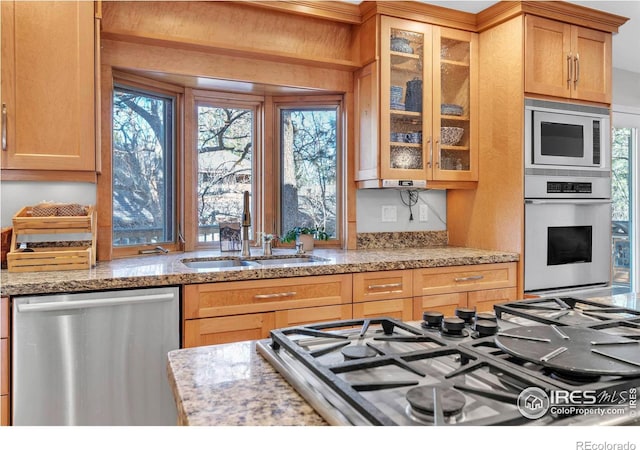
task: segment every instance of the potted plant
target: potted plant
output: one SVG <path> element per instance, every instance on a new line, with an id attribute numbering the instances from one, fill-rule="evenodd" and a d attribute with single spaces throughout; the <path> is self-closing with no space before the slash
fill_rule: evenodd
<path id="1" fill-rule="evenodd" d="M 311 251 L 314 247 L 314 239 L 321 240 L 329 240 L 329 236 L 325 231 L 323 226 L 322 228 L 316 227 L 294 227 L 288 231 L 285 235 L 280 238 L 280 241 L 285 243 L 294 242 L 303 242 L 303 251 Z"/>

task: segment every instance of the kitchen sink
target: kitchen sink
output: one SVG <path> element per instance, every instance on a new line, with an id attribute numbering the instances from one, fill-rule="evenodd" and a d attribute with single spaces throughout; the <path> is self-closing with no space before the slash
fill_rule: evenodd
<path id="1" fill-rule="evenodd" d="M 228 268 L 248 266 L 256 266 L 258 262 L 238 259 L 186 259 L 181 261 L 186 267 L 194 269 L 211 269 Z"/>
<path id="2" fill-rule="evenodd" d="M 321 262 L 327 262 L 328 260 L 323 258 L 319 258 L 314 256 L 297 256 L 293 257 L 276 257 L 260 259 L 257 259 L 254 261 L 262 265 L 270 265 L 293 264 L 305 264 Z"/>

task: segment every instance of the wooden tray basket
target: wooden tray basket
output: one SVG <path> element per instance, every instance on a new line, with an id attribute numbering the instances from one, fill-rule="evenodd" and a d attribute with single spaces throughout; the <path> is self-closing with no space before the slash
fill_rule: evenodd
<path id="1" fill-rule="evenodd" d="M 88 269 L 96 264 L 96 212 L 93 206 L 85 207 L 86 214 L 77 216 L 53 216 L 33 217 L 31 206 L 26 206 L 13 216 L 13 232 L 10 249 L 7 255 L 8 272 L 32 272 L 62 270 Z M 21 235 L 53 235 L 51 240 L 63 243 L 56 235 L 65 234 L 75 234 L 78 233 L 91 233 L 91 246 L 68 246 L 36 247 L 30 248 L 26 251 L 18 248 L 18 244 Z"/>

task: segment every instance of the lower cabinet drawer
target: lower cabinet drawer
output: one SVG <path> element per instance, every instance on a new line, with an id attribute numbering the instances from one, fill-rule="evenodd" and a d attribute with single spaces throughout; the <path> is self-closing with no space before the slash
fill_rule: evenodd
<path id="1" fill-rule="evenodd" d="M 192 347 L 221 344 L 242 341 L 263 339 L 268 337 L 271 330 L 275 328 L 275 316 L 273 312 L 268 313 L 250 314 L 225 317 L 186 320 L 184 327 L 183 347 Z"/>
<path id="2" fill-rule="evenodd" d="M 433 311 L 442 313 L 445 317 L 454 316 L 456 308 L 461 307 L 467 307 L 467 292 L 461 292 L 457 293 L 435 295 L 415 297 L 414 300 L 414 311 L 413 320 L 422 320 L 422 314 L 426 311 Z"/>
<path id="3" fill-rule="evenodd" d="M 413 303 L 411 298 L 401 299 L 374 301 L 369 302 L 353 303 L 353 318 L 358 319 L 363 318 L 390 317 L 404 321 L 412 320 L 413 312 Z"/>
<path id="4" fill-rule="evenodd" d="M 414 288 L 413 290 L 414 296 L 449 293 L 454 292 L 464 292 L 480 290 L 516 287 L 516 263 L 499 263 L 497 264 L 482 264 L 476 265 L 421 269 L 415 269 L 413 277 Z"/>
<path id="5" fill-rule="evenodd" d="M 476 309 L 479 312 L 493 311 L 493 304 L 516 300 L 516 288 L 507 288 L 505 289 L 497 289 L 469 292 L 468 295 L 468 307 Z"/>
<path id="6" fill-rule="evenodd" d="M 352 295 L 352 278 L 350 274 L 346 275 L 312 276 L 306 277 L 215 283 L 205 284 L 186 285 L 183 292 L 184 318 L 186 319 L 256 313 L 289 309 L 331 305 L 350 304 Z"/>
<path id="7" fill-rule="evenodd" d="M 335 305 L 320 307 L 306 308 L 278 311 L 275 312 L 275 322 L 276 328 L 282 328 L 307 324 L 318 322 L 324 322 L 346 320 L 352 318 L 352 307 L 350 303 L 345 305 Z"/>
<path id="8" fill-rule="evenodd" d="M 9 395 L 0 396 L 0 426 L 7 426 L 10 424 L 9 405 Z"/>
<path id="9" fill-rule="evenodd" d="M 0 395 L 9 395 L 9 350 L 8 339 L 0 339 Z"/>
<path id="10" fill-rule="evenodd" d="M 392 271 L 366 272 L 353 274 L 353 302 L 361 302 L 390 299 L 407 298 L 412 296 L 412 270 L 396 270 Z"/>

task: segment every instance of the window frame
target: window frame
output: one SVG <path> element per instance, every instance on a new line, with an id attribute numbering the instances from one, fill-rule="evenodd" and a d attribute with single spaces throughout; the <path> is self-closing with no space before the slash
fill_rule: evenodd
<path id="1" fill-rule="evenodd" d="M 326 241 L 318 240 L 313 245 L 320 248 L 343 248 L 345 237 L 344 221 L 345 223 L 344 196 L 346 189 L 346 175 L 344 170 L 346 153 L 346 144 L 344 140 L 345 119 L 344 108 L 344 100 L 342 95 L 325 95 L 301 96 L 285 96 L 273 98 L 273 124 L 274 132 L 273 139 L 272 164 L 274 172 L 274 183 L 270 194 L 276 206 L 272 220 L 274 234 L 283 235 L 287 230 L 282 230 L 281 217 L 282 159 L 281 150 L 281 138 L 282 134 L 281 119 L 281 110 L 286 109 L 304 109 L 311 110 L 331 107 L 336 109 L 336 233 L 336 237 Z"/>
<path id="2" fill-rule="evenodd" d="M 183 228 L 183 185 L 184 181 L 183 166 L 183 106 L 184 88 L 122 72 L 113 71 L 112 81 L 110 86 L 107 107 L 109 112 L 108 119 L 103 121 L 103 129 L 108 131 L 109 153 L 108 157 L 103 159 L 103 165 L 98 184 L 98 194 L 100 198 L 105 200 L 101 207 L 108 210 L 108 214 L 101 217 L 99 227 L 101 232 L 108 233 L 109 250 L 108 259 L 135 256 L 139 256 L 142 251 L 155 249 L 159 244 L 163 248 L 172 252 L 183 251 L 184 247 Z M 174 234 L 172 242 L 155 243 L 124 246 L 114 246 L 113 237 L 113 143 L 113 95 L 117 87 L 145 94 L 173 99 L 172 125 L 173 129 L 171 139 L 173 148 L 171 153 L 173 172 L 173 212 Z M 104 126 L 108 121 L 108 128 Z"/>

